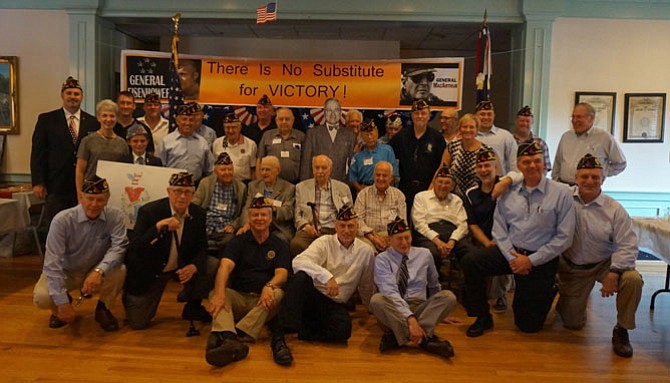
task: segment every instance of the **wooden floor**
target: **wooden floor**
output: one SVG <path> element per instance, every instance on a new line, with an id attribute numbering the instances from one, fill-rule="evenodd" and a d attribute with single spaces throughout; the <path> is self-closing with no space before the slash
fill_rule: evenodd
<path id="1" fill-rule="evenodd" d="M 495 316 L 495 330 L 474 340 L 465 336 L 465 330 L 471 322 L 460 306 L 454 314 L 461 324 L 441 324 L 436 334 L 451 341 L 457 356 L 448 361 L 411 348 L 382 355 L 377 348 L 381 333 L 373 318 L 360 307 L 353 317 L 354 330 L 348 346 L 316 344 L 299 341 L 294 337 L 287 339 L 296 360 L 291 367 L 283 368 L 273 363 L 267 338 L 252 345 L 247 359 L 222 368 L 212 368 L 204 361 L 204 350 L 209 326 L 199 325 L 202 336 L 186 338 L 187 323 L 179 318 L 182 306 L 174 301 L 179 286 L 171 285 L 165 295 L 153 327 L 144 331 L 133 331 L 126 327 L 115 333 L 104 333 L 93 320 L 94 300 L 84 302 L 78 309 L 79 319 L 74 325 L 51 330 L 47 326 L 48 313 L 32 306 L 32 288 L 40 273 L 39 260 L 34 255 L 0 260 L 0 382 L 203 382 L 375 382 L 595 382 L 670 382 L 670 294 L 661 294 L 654 313 L 649 311 L 650 294 L 663 284 L 663 273 L 645 272 L 644 298 L 637 315 L 638 329 L 630 333 L 636 355 L 631 359 L 624 359 L 612 354 L 610 340 L 615 318 L 614 299 L 600 299 L 594 290 L 587 327 L 581 331 L 570 331 L 563 328 L 552 312 L 545 330 L 538 334 L 523 334 L 514 329 L 511 312 Z M 120 320 L 124 315 L 120 300 L 113 311 Z"/>

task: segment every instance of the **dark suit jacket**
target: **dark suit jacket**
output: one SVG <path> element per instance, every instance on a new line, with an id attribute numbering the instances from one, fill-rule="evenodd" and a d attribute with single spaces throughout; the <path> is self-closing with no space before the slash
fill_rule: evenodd
<path id="1" fill-rule="evenodd" d="M 145 156 L 145 165 L 162 167 L 163 165 L 161 159 L 152 155 L 146 151 Z M 130 149 L 127 155 L 123 156 L 120 162 L 130 163 L 134 163 L 134 158 L 131 150 Z"/>
<path id="2" fill-rule="evenodd" d="M 159 233 L 156 227 L 156 222 L 172 216 L 168 197 L 148 203 L 140 208 L 127 255 L 125 261 L 127 268 L 127 274 L 125 288 L 128 293 L 138 295 L 145 293 L 153 280 L 160 275 L 168 260 L 172 236 L 172 232 L 165 232 Z M 178 255 L 178 269 L 190 264 L 194 264 L 200 273 L 204 275 L 206 271 L 206 262 L 207 240 L 205 224 L 205 211 L 192 203 L 189 207 L 190 219 L 185 220 Z"/>
<path id="3" fill-rule="evenodd" d="M 32 139 L 31 164 L 31 170 L 32 186 L 45 185 L 49 194 L 64 196 L 71 196 L 76 199 L 75 172 L 77 150 L 81 140 L 89 134 L 99 129 L 99 123 L 95 117 L 81 110 L 79 129 L 77 143 L 73 143 L 64 110 L 60 108 L 40 115 L 36 124 Z"/>
<path id="4" fill-rule="evenodd" d="M 301 160 L 300 180 L 304 181 L 313 177 L 312 166 L 312 157 L 325 153 L 333 162 L 333 168 L 331 178 L 347 183 L 348 181 L 346 175 L 348 166 L 354 150 L 357 140 L 356 136 L 351 130 L 344 126 L 340 126 L 337 131 L 334 142 L 331 140 L 328 129 L 325 125 L 319 125 L 307 131 L 303 145 Z"/>

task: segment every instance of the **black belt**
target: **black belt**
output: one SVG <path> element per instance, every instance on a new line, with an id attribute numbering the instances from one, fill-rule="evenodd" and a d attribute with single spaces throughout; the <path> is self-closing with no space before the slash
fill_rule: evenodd
<path id="1" fill-rule="evenodd" d="M 517 253 L 522 254 L 520 255 L 529 256 L 536 252 L 534 251 L 532 251 L 521 248 L 515 246 L 514 249 Z"/>
<path id="2" fill-rule="evenodd" d="M 573 182 L 571 182 L 565 181 L 559 178 L 558 181 L 558 182 L 566 184 L 569 186 L 574 186 L 577 185 Z"/>
<path id="3" fill-rule="evenodd" d="M 576 264 L 564 257 L 564 259 L 571 267 L 571 268 L 579 270 L 588 270 L 593 268 L 597 266 L 599 263 L 584 264 Z"/>
<path id="4" fill-rule="evenodd" d="M 335 234 L 336 230 L 333 228 L 324 227 L 319 229 L 320 234 L 330 235 L 331 234 Z"/>

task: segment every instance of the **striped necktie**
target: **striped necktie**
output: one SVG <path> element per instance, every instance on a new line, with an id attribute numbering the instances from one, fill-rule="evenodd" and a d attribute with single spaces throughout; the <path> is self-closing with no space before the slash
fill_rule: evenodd
<path id="1" fill-rule="evenodd" d="M 399 292 L 401 297 L 404 297 L 407 291 L 407 288 L 409 276 L 407 265 L 408 255 L 403 255 L 401 264 L 398 273 L 398 286 Z"/>
<path id="2" fill-rule="evenodd" d="M 145 163 L 144 157 L 141 156 L 137 158 L 136 163 L 140 165 L 144 165 Z"/>
<path id="3" fill-rule="evenodd" d="M 76 121 L 75 123 L 76 117 L 73 115 L 71 115 L 69 119 L 69 122 L 68 127 L 72 138 L 74 143 L 76 144 L 77 140 L 76 127 Z"/>

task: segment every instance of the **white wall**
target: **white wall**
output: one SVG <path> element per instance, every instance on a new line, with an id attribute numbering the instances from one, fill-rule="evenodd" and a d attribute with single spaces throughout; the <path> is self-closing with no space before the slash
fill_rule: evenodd
<path id="1" fill-rule="evenodd" d="M 609 191 L 641 191 L 670 192 L 670 142 L 668 110 L 666 105 L 664 143 L 623 143 L 624 93 L 670 93 L 670 21 L 578 19 L 559 18 L 553 25 L 547 140 L 553 157 L 561 135 L 570 125 L 569 117 L 574 103 L 575 91 L 617 92 L 617 100 L 614 135 L 621 145 L 627 159 L 627 169 L 621 174 L 606 180 L 605 189 Z"/>
<path id="2" fill-rule="evenodd" d="M 60 86 L 68 75 L 69 62 L 68 39 L 68 18 L 65 11 L 29 10 L 12 10 L 0 9 L 0 49 L 0 56 L 18 56 L 18 69 L 19 113 L 20 135 L 7 135 L 3 165 L 0 169 L 0 173 L 30 174 L 30 160 L 31 138 L 38 115 L 43 112 L 55 109 L 62 105 L 60 97 Z"/>

